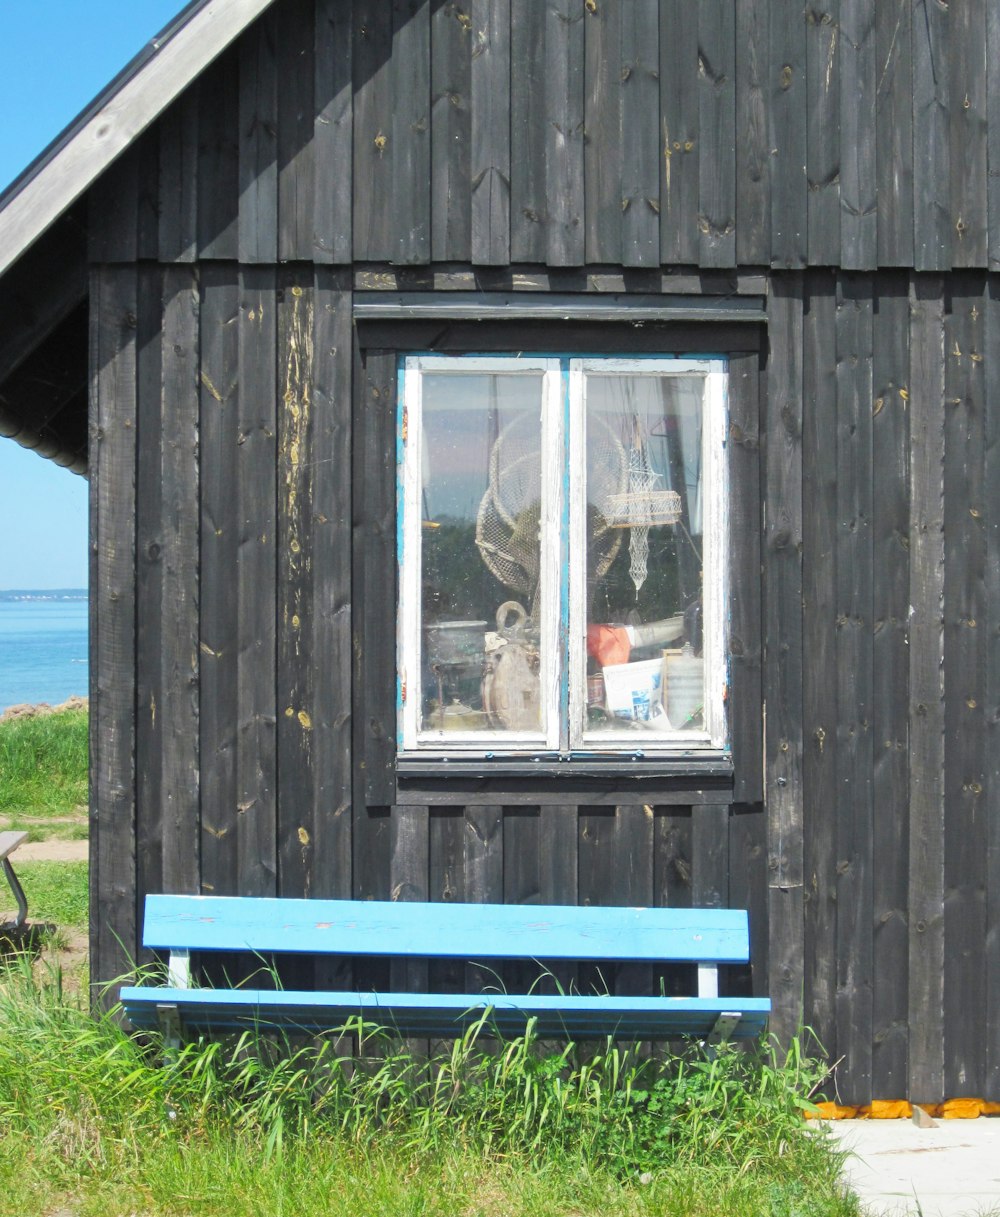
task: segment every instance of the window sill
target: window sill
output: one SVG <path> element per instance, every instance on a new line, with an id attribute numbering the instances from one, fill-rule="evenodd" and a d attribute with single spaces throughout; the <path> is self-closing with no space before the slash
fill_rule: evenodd
<path id="1" fill-rule="evenodd" d="M 448 754 L 397 757 L 396 765 L 397 803 L 470 804 L 493 804 L 497 803 L 606 805 L 636 802 L 679 805 L 704 803 L 731 804 L 734 780 L 732 757 L 722 751 L 692 750 L 668 755 L 636 757 L 625 754 L 562 758 L 557 755 L 491 757 Z"/>

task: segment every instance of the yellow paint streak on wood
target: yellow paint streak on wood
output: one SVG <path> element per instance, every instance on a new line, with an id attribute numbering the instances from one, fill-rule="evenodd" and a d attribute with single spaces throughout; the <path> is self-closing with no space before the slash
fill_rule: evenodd
<path id="1" fill-rule="evenodd" d="M 307 488 L 303 483 L 304 459 L 307 449 L 312 406 L 311 387 L 314 363 L 313 330 L 313 300 L 300 285 L 290 289 L 289 298 L 291 304 L 284 357 L 284 380 L 282 397 L 285 406 L 281 430 L 281 466 L 283 470 L 283 512 L 287 530 L 287 556 L 290 593 L 289 602 L 284 606 L 284 621 L 296 623 L 293 644 L 296 656 L 300 653 L 301 638 L 296 632 L 303 613 L 303 575 L 309 568 L 308 558 L 303 556 L 301 536 L 304 525 L 305 506 L 299 498 Z"/>
<path id="2" fill-rule="evenodd" d="M 209 393 L 220 405 L 223 401 L 222 395 L 212 382 L 204 369 L 201 373 L 201 383 L 207 389 Z"/>

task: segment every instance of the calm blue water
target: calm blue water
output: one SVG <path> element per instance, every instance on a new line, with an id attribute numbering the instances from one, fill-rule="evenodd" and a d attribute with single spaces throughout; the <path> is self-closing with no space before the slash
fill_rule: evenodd
<path id="1" fill-rule="evenodd" d="M 36 601 L 0 602 L 0 713 L 12 704 L 47 702 L 55 705 L 74 695 L 86 696 L 88 691 L 88 606 L 85 600 L 75 601 Z"/>

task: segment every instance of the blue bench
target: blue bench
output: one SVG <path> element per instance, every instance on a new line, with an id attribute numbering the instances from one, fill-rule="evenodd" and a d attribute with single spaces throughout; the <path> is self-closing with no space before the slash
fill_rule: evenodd
<path id="1" fill-rule="evenodd" d="M 669 1039 L 690 1035 L 713 1042 L 734 1036 L 757 1037 L 764 1028 L 771 1005 L 767 999 L 719 997 L 717 965 L 749 961 L 748 914 L 741 910 L 420 903 L 153 895 L 145 901 L 144 946 L 169 953 L 167 984 L 123 987 L 120 998 L 128 1018 L 137 1029 L 160 1026 L 171 1041 L 183 1032 L 205 1033 L 256 1024 L 313 1032 L 341 1027 L 355 1018 L 412 1036 L 454 1036 L 487 1013 L 487 1024 L 501 1036 L 521 1034 L 532 1019 L 538 1035 L 576 1038 Z M 191 952 L 251 952 L 265 959 L 279 953 L 482 961 L 504 959 L 635 962 L 655 965 L 683 961 L 697 965 L 698 996 L 633 997 L 569 993 L 437 993 L 349 991 L 337 992 L 197 987 L 192 975 Z"/>

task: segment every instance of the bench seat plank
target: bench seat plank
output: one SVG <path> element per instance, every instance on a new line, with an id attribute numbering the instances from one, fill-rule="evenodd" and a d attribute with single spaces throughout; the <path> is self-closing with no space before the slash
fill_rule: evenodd
<path id="1" fill-rule="evenodd" d="M 528 1018 L 536 1018 L 538 1035 L 590 1038 L 612 1035 L 619 1038 L 666 1039 L 692 1035 L 709 1037 L 720 1014 L 732 1011 L 741 1016 L 732 1036 L 757 1037 L 765 1027 L 771 1003 L 766 999 L 730 998 L 631 997 L 563 995 L 446 994 L 195 989 L 124 987 L 120 997 L 128 1018 L 136 1027 L 155 1028 L 162 1006 L 175 1006 L 189 1032 L 272 1025 L 309 1032 L 338 1028 L 359 1015 L 371 1024 L 417 1036 L 452 1036 L 490 1010 L 490 1024 L 502 1035 L 523 1034 Z"/>
<path id="2" fill-rule="evenodd" d="M 327 954 L 444 957 L 472 960 L 507 958 L 597 960 L 743 963 L 749 960 L 748 918 L 745 910 L 506 905 L 150 895 L 145 902 L 144 943 L 147 948 Z"/>
<path id="3" fill-rule="evenodd" d="M 24 830 L 5 830 L 0 833 L 0 861 L 6 860 L 10 854 L 16 850 L 21 844 L 27 840 L 29 833 Z"/>

